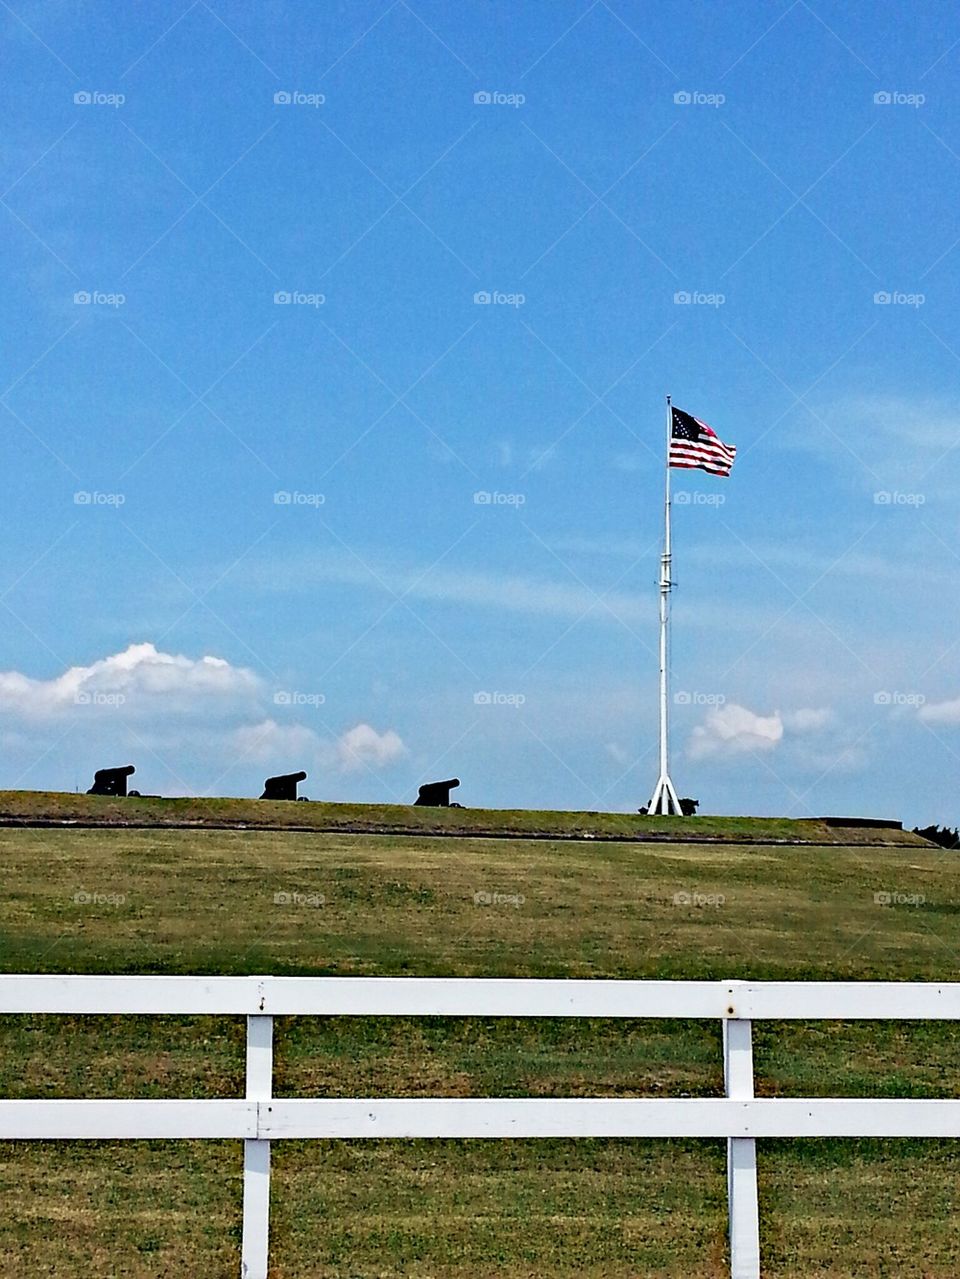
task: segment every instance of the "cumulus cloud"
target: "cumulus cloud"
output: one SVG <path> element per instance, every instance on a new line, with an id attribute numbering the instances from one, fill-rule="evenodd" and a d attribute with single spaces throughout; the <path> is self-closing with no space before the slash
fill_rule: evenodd
<path id="1" fill-rule="evenodd" d="M 310 728 L 299 724 L 283 725 L 269 718 L 257 724 L 243 725 L 232 734 L 232 745 L 243 758 L 267 766 L 280 768 L 305 766 L 343 773 L 386 767 L 398 761 L 408 752 L 399 734 L 392 730 L 379 732 L 367 723 L 360 723 L 337 736 L 325 736 Z"/>
<path id="2" fill-rule="evenodd" d="M 296 724 L 282 725 L 269 718 L 257 723 L 242 725 L 233 732 L 230 745 L 242 759 L 264 765 L 282 765 L 284 760 L 314 759 L 320 750 L 320 739 L 315 731 L 305 726 Z"/>
<path id="3" fill-rule="evenodd" d="M 210 655 L 196 659 L 161 652 L 151 643 L 140 643 L 86 666 L 74 666 L 50 680 L 35 679 L 15 671 L 0 672 L 0 711 L 29 721 L 62 717 L 82 706 L 122 708 L 130 715 L 162 705 L 179 713 L 189 709 L 208 714 L 213 703 L 235 707 L 252 703 L 261 690 L 261 680 L 251 671 Z"/>
<path id="4" fill-rule="evenodd" d="M 774 750 L 783 738 L 784 726 L 779 711 L 770 716 L 761 716 L 736 703 L 729 702 L 710 711 L 704 723 L 694 728 L 688 744 L 688 753 L 693 760 L 715 756 Z"/>
<path id="5" fill-rule="evenodd" d="M 782 716 L 784 727 L 792 732 L 805 734 L 817 732 L 830 725 L 833 721 L 833 712 L 828 708 L 802 708 L 795 711 L 787 713 Z"/>
<path id="6" fill-rule="evenodd" d="M 919 718 L 925 722 L 950 726 L 960 724 L 960 697 L 942 702 L 925 704 L 919 708 Z"/>
<path id="7" fill-rule="evenodd" d="M 790 748 L 793 763 L 810 767 L 815 760 L 835 763 L 841 756 L 845 759 L 853 754 L 837 739 L 838 727 L 833 709 L 822 707 L 807 707 L 781 713 L 778 709 L 769 715 L 760 715 L 737 703 L 728 702 L 709 711 L 703 723 L 694 728 L 688 742 L 688 757 L 694 760 L 735 756 L 747 753 L 761 753 Z"/>
<path id="8" fill-rule="evenodd" d="M 329 731 L 281 716 L 274 719 L 276 701 L 264 680 L 256 672 L 215 656 L 190 657 L 163 652 L 146 641 L 84 666 L 75 666 L 49 679 L 37 679 L 17 671 L 0 672 L 0 713 L 4 718 L 0 747 L 6 757 L 30 763 L 46 756 L 52 739 L 59 742 L 78 729 L 81 756 L 101 763 L 100 750 L 126 755 L 139 749 L 153 752 L 155 765 L 170 761 L 180 789 L 190 784 L 179 777 L 180 759 L 203 761 L 215 770 L 242 763 L 275 772 L 303 768 L 344 775 L 389 767 L 408 752 L 403 740 L 394 729 L 379 730 L 364 722 L 331 726 Z"/>
<path id="9" fill-rule="evenodd" d="M 397 761 L 406 753 L 406 748 L 399 735 L 392 729 L 380 734 L 366 723 L 360 723 L 343 734 L 336 742 L 342 771 L 348 772 L 367 767 L 381 767 Z"/>

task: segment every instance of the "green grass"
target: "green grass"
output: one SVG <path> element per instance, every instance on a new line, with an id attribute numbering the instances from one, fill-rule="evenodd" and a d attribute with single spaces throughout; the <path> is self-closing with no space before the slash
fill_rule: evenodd
<path id="1" fill-rule="evenodd" d="M 304 830 L 324 832 L 428 834 L 551 837 L 559 839 L 720 841 L 764 843 L 888 844 L 922 846 L 925 842 L 910 832 L 878 828 L 837 828 L 815 819 L 696 816 L 683 818 L 614 813 L 518 810 L 442 809 L 400 805 L 305 802 L 297 803 L 228 798 L 187 798 L 127 797 L 122 799 L 67 793 L 0 791 L 0 825 L 41 823 L 105 826 L 193 827 Z"/>
<path id="2" fill-rule="evenodd" d="M 0 830 L 4 890 L 0 967 L 6 971 L 394 974 L 942 980 L 954 977 L 960 948 L 955 855 L 917 843 L 895 847 L 553 842 L 225 830 L 56 829 Z M 439 1279 L 654 1275 L 714 1279 L 725 1272 L 723 1143 L 618 1141 L 419 1142 L 277 1142 L 274 1158 L 275 1279 L 392 1276 Z M 275 1084 L 278 1095 L 714 1096 L 722 1091 L 719 1026 L 713 1023 L 278 1018 Z M 0 1144 L 0 1271 L 16 1276 L 235 1277 L 239 1226 L 239 1143 Z M 960 1272 L 960 1249 L 951 1220 L 960 1191 L 960 1162 L 950 1142 L 810 1141 L 760 1145 L 765 1274 L 783 1279 L 849 1275 L 942 1279 Z M 243 1028 L 239 1018 L 0 1018 L 0 1096 L 238 1096 L 243 1088 Z M 757 1089 L 765 1095 L 960 1096 L 960 1053 L 955 1030 L 932 1023 L 787 1024 L 756 1027 Z M 877 891 L 923 897 L 918 905 L 880 906 Z M 511 899 L 486 905 L 477 893 Z"/>

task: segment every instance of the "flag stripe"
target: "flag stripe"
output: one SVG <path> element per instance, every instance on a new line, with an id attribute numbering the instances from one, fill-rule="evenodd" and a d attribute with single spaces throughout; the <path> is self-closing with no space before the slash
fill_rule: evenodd
<path id="1" fill-rule="evenodd" d="M 728 475 L 732 468 L 728 464 L 702 459 L 679 458 L 670 464 L 674 467 L 682 467 L 693 468 L 702 467 L 706 469 L 715 469 L 723 472 Z"/>
<path id="2" fill-rule="evenodd" d="M 731 457 L 735 456 L 736 450 L 734 446 L 728 446 L 711 441 L 699 442 L 699 447 L 702 447 L 712 452 Z M 685 443 L 689 443 L 684 441 L 675 441 L 676 444 Z"/>
<path id="3" fill-rule="evenodd" d="M 732 455 L 736 453 L 736 447 L 725 444 L 721 441 L 711 432 L 706 440 L 693 441 L 684 439 L 674 439 L 672 444 L 698 444 L 706 448 L 723 452 Z"/>
<path id="4" fill-rule="evenodd" d="M 676 469 L 699 469 L 721 477 L 728 477 L 731 472 L 730 467 L 721 467 L 701 462 L 683 462 L 675 461 L 671 463 L 671 468 Z"/>
<path id="5" fill-rule="evenodd" d="M 677 457 L 671 461 L 671 467 L 685 467 L 689 468 L 702 467 L 706 469 L 717 469 L 729 474 L 732 468 L 731 464 L 715 460 L 701 458 L 681 457 Z"/>
<path id="6" fill-rule="evenodd" d="M 671 453 L 683 452 L 698 453 L 712 457 L 718 457 L 733 462 L 737 450 L 720 450 L 708 445 L 696 444 L 686 441 L 673 441 L 671 445 Z"/>
<path id="7" fill-rule="evenodd" d="M 724 458 L 707 456 L 702 454 L 680 453 L 671 454 L 671 465 L 679 464 L 694 465 L 701 464 L 715 466 L 728 470 L 732 469 L 732 462 Z"/>
<path id="8" fill-rule="evenodd" d="M 724 444 L 708 424 L 674 407 L 672 411 L 671 434 L 668 458 L 668 466 L 686 469 L 698 469 L 723 477 L 729 476 L 736 454 L 736 446 Z"/>

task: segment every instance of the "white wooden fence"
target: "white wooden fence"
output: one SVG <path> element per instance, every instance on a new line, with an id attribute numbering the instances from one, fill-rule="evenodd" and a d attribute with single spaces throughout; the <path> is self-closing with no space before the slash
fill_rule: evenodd
<path id="1" fill-rule="evenodd" d="M 960 1137 L 960 1100 L 758 1099 L 753 1096 L 752 1021 L 762 1019 L 960 1019 L 960 983 L 823 983 L 407 978 L 335 978 L 0 975 L 0 1014 L 204 1014 L 247 1016 L 246 1096 L 236 1100 L 0 1100 L 0 1139 L 244 1139 L 242 1277 L 266 1279 L 268 1258 L 270 1141 L 287 1138 L 726 1137 L 731 1273 L 734 1279 L 758 1279 L 760 1272 L 756 1139 L 775 1137 Z M 723 1026 L 725 1098 L 692 1099 L 277 1099 L 272 1096 L 273 1015 L 654 1018 L 721 1019 Z"/>

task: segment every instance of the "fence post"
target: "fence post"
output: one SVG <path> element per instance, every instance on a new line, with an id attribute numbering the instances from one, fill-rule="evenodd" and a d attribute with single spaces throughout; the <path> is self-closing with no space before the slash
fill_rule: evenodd
<path id="1" fill-rule="evenodd" d="M 243 1209 L 241 1279 L 267 1279 L 269 1244 L 270 1172 L 270 1140 L 244 1139 Z M 273 1016 L 256 1014 L 247 1016 L 246 1059 L 246 1099 L 251 1100 L 268 1100 L 272 1097 Z"/>
<path id="2" fill-rule="evenodd" d="M 756 1150 L 754 1138 L 727 1138 L 727 1177 L 731 1279 L 760 1279 L 759 1226 Z M 746 1099 L 754 1097 L 752 1042 L 752 1022 L 745 1019 L 724 1019 L 723 1024 L 723 1040 L 725 1093 L 728 1098 Z"/>

